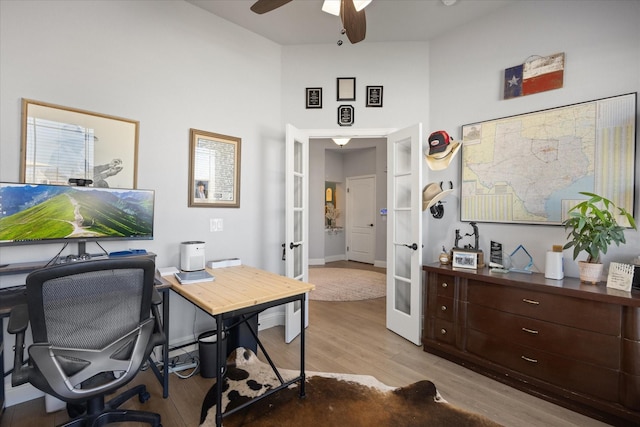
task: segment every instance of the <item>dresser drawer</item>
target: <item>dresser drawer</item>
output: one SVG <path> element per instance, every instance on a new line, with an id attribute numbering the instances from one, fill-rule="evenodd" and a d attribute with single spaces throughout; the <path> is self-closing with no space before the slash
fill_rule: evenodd
<path id="1" fill-rule="evenodd" d="M 557 323 L 577 328 L 616 336 L 620 335 L 621 315 L 621 308 L 617 305 L 553 294 L 484 283 L 469 279 L 468 286 L 468 299 L 469 303 L 492 308 L 502 311 L 536 319 L 543 319 L 552 323 Z"/>
<path id="2" fill-rule="evenodd" d="M 615 370 L 620 369 L 621 343 L 621 337 L 593 332 L 504 312 L 473 304 L 468 304 L 467 311 L 468 327 L 476 330 L 516 344 L 564 356 L 575 360 L 594 364 Z"/>
<path id="3" fill-rule="evenodd" d="M 435 329 L 434 334 L 436 340 L 450 344 L 455 344 L 455 336 L 453 323 L 445 320 L 439 319 L 435 319 Z"/>
<path id="4" fill-rule="evenodd" d="M 451 298 L 439 296 L 437 298 L 436 310 L 435 314 L 437 318 L 449 321 L 449 322 L 453 322 L 454 318 L 454 300 Z"/>
<path id="5" fill-rule="evenodd" d="M 467 339 L 467 350 L 504 367 L 518 372 L 576 392 L 580 392 L 609 401 L 618 401 L 619 374 L 617 371 L 590 364 L 579 362 L 575 360 L 526 347 L 473 330 L 468 330 Z"/>
<path id="6" fill-rule="evenodd" d="M 436 292 L 438 296 L 442 296 L 450 298 L 454 298 L 455 278 L 452 276 L 439 274 L 437 277 L 437 280 L 435 284 L 437 291 Z"/>

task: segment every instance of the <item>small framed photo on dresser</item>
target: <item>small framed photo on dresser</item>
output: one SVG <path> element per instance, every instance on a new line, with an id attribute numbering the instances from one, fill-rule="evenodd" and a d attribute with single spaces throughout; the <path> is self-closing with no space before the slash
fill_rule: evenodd
<path id="1" fill-rule="evenodd" d="M 313 88 L 306 88 L 306 109 L 315 109 L 322 108 L 322 87 L 315 87 Z"/>
<path id="2" fill-rule="evenodd" d="M 383 86 L 367 86 L 366 89 L 367 96 L 366 103 L 366 107 L 383 107 Z"/>
<path id="3" fill-rule="evenodd" d="M 454 250 L 453 251 L 452 267 L 459 268 L 478 269 L 478 258 L 477 253 L 464 251 Z"/>

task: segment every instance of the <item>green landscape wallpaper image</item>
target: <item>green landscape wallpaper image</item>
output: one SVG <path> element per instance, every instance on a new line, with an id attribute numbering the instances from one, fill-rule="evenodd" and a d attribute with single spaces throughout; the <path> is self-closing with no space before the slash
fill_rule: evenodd
<path id="1" fill-rule="evenodd" d="M 18 184 L 0 184 L 0 242 L 14 242 L 55 239 L 91 238 L 151 238 L 153 233 L 153 192 L 146 190 L 121 190 L 97 188 Z"/>

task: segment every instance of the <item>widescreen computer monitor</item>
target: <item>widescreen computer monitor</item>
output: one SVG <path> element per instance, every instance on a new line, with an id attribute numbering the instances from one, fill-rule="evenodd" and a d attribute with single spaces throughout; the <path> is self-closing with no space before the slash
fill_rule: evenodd
<path id="1" fill-rule="evenodd" d="M 35 244 L 77 241 L 84 247 L 84 242 L 106 240 L 149 240 L 153 238 L 154 202 L 154 190 L 81 187 L 58 185 L 15 183 L 0 183 L 0 246 L 27 244 Z"/>

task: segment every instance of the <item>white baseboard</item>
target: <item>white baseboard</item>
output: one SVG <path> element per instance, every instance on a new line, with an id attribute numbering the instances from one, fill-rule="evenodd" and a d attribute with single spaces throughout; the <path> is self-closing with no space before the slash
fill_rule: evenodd
<path id="1" fill-rule="evenodd" d="M 259 315 L 259 331 L 262 330 L 268 329 L 275 326 L 281 326 L 285 324 L 285 316 L 284 307 L 278 309 L 271 309 Z"/>
<path id="2" fill-rule="evenodd" d="M 347 259 L 345 254 L 340 254 L 342 255 L 336 255 L 325 257 L 325 262 L 330 262 L 343 261 Z"/>
<path id="3" fill-rule="evenodd" d="M 44 396 L 44 393 L 36 388 L 29 384 L 25 384 L 15 387 L 11 387 L 10 376 L 5 379 L 5 407 L 9 407 L 15 405 L 35 399 Z"/>
<path id="4" fill-rule="evenodd" d="M 378 260 L 374 261 L 374 267 L 382 268 L 386 268 L 387 266 L 387 262 L 385 261 Z"/>
<path id="5" fill-rule="evenodd" d="M 309 265 L 323 265 L 325 264 L 325 260 L 324 258 L 320 258 L 318 259 L 309 259 Z"/>

